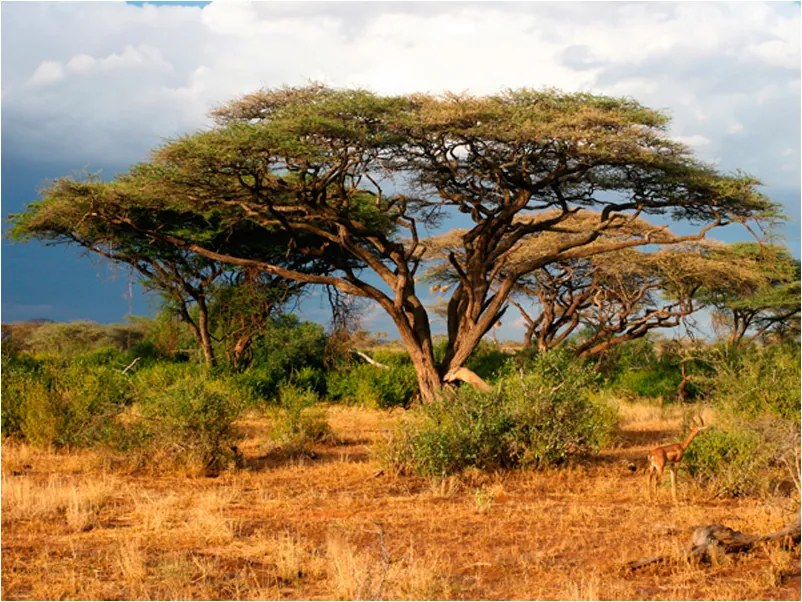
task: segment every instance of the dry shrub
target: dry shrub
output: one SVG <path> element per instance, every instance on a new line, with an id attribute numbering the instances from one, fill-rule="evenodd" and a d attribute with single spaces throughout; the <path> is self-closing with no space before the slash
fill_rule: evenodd
<path id="1" fill-rule="evenodd" d="M 219 511 L 201 507 L 195 507 L 187 517 L 184 530 L 188 533 L 191 538 L 209 544 L 218 544 L 229 543 L 234 539 L 237 526 L 236 521 L 227 518 Z"/>
<path id="2" fill-rule="evenodd" d="M 332 593 L 336 595 L 338 599 L 351 600 L 376 600 L 381 599 L 390 565 L 390 561 L 384 548 L 378 558 L 368 550 L 359 550 L 351 544 L 340 534 L 329 534 L 326 541 L 327 550 L 328 572 Z"/>
<path id="3" fill-rule="evenodd" d="M 140 497 L 135 498 L 134 503 L 133 516 L 139 527 L 145 531 L 154 533 L 164 531 L 175 519 L 176 510 L 181 502 L 177 496 L 171 493 L 161 493 L 152 497 L 150 493 L 146 492 Z"/>
<path id="4" fill-rule="evenodd" d="M 391 574 L 389 593 L 392 599 L 424 600 L 429 599 L 442 599 L 448 597 L 449 589 L 443 577 L 445 571 L 441 557 L 437 555 L 426 555 L 422 557 L 416 555 L 414 548 L 410 547 L 407 555 L 394 565 Z"/>

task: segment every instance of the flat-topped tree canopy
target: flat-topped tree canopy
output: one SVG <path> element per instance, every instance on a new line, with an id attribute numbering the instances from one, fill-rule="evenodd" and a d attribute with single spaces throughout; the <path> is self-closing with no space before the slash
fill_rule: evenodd
<path id="1" fill-rule="evenodd" d="M 258 91 L 214 110 L 215 128 L 169 142 L 154 152 L 151 160 L 108 186 L 125 185 L 129 211 L 172 211 L 192 222 L 209 222 L 209 231 L 170 222 L 139 228 L 141 234 L 213 260 L 250 267 L 290 280 L 334 286 L 345 293 L 373 299 L 391 316 L 416 368 L 423 399 L 430 400 L 444 384 L 465 376 L 464 362 L 504 311 L 515 283 L 527 273 L 563 256 L 582 257 L 621 222 L 654 213 L 698 225 L 699 233 L 672 239 L 675 243 L 703 236 L 710 228 L 734 222 L 774 219 L 777 208 L 757 191 L 758 180 L 743 174 L 725 175 L 695 159 L 689 149 L 666 135 L 667 117 L 632 100 L 555 91 L 515 90 L 485 97 L 462 94 L 381 96 L 364 90 L 344 90 L 314 85 Z M 461 259 L 452 263 L 459 278 L 448 305 L 448 345 L 443 362 L 435 362 L 429 317 L 415 284 L 425 259 L 420 226 L 442 223 L 455 209 L 465 214 L 473 223 L 461 235 Z M 536 256 L 501 270 L 508 252 L 528 236 L 555 229 L 584 209 L 595 212 L 595 224 L 578 236 L 565 238 L 556 255 Z M 263 254 L 258 245 L 239 243 L 234 234 L 245 231 L 286 243 L 284 257 Z M 620 249 L 657 242 L 643 237 L 629 239 Z"/>
<path id="2" fill-rule="evenodd" d="M 752 339 L 771 333 L 784 338 L 799 339 L 800 327 L 800 261 L 792 256 L 785 248 L 772 244 L 750 242 L 725 245 L 709 245 L 706 249 L 708 260 L 726 266 L 727 276 L 710 282 L 701 291 L 701 297 L 713 310 L 714 324 L 728 331 L 728 342 L 737 347 L 750 331 Z"/>

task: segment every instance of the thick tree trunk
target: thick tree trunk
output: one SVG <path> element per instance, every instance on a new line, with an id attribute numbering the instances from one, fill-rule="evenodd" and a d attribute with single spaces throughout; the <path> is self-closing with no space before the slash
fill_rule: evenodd
<path id="1" fill-rule="evenodd" d="M 429 358 L 421 349 L 408 349 L 409 354 L 416 372 L 421 399 L 422 403 L 429 403 L 436 400 L 443 390 L 443 383 L 438 373 L 433 357 Z"/>
<path id="2" fill-rule="evenodd" d="M 398 328 L 402 343 L 409 355 L 416 373 L 421 401 L 426 404 L 434 401 L 442 391 L 444 382 L 439 373 L 434 357 L 434 350 L 428 320 L 422 305 L 409 312 L 395 305 L 386 305 L 385 307 Z"/>

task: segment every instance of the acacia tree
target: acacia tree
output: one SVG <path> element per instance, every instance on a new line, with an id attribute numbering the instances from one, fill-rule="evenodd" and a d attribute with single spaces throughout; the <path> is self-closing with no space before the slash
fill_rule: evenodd
<path id="1" fill-rule="evenodd" d="M 724 175 L 694 159 L 689 149 L 667 137 L 667 117 L 630 100 L 583 94 L 522 90 L 484 97 L 415 95 L 384 97 L 360 90 L 337 90 L 314 86 L 261 91 L 218 108 L 216 128 L 167 143 L 117 184 L 129 187 L 122 206 L 103 208 L 87 218 L 128 224 L 145 235 L 207 258 L 310 284 L 326 285 L 377 302 L 392 319 L 416 369 L 422 399 L 432 400 L 444 384 L 465 377 L 464 362 L 504 312 L 515 285 L 523 276 L 550 264 L 648 244 L 669 244 L 702 237 L 709 229 L 734 222 L 771 217 L 775 207 L 756 191 L 757 180 L 744 174 Z M 447 314 L 448 340 L 444 360 L 435 361 L 429 315 L 415 283 L 424 260 L 426 228 L 462 213 L 469 226 L 461 237 L 462 254 L 448 256 L 459 280 L 449 299 Z M 131 212 L 143 206 L 208 219 L 232 229 L 240 224 L 261 235 L 282 238 L 287 244 L 284 257 L 273 257 L 178 224 L 141 224 L 130 221 Z M 699 226 L 695 235 L 675 236 L 657 227 L 622 238 L 607 233 L 642 215 L 663 215 Z M 561 233 L 560 243 L 545 252 L 510 263 L 509 256 L 523 240 L 549 232 Z M 575 231 L 565 221 L 581 209 L 595 209 L 599 216 L 593 228 Z M 310 270 L 311 264 L 326 265 L 327 272 Z"/>
<path id="2" fill-rule="evenodd" d="M 199 217 L 156 208 L 131 205 L 122 187 L 101 182 L 94 178 L 81 182 L 65 177 L 57 181 L 48 189 L 46 199 L 31 205 L 25 213 L 14 217 L 15 223 L 12 236 L 19 240 L 37 238 L 51 244 L 74 244 L 118 263 L 130 266 L 141 276 L 144 288 L 160 293 L 169 309 L 188 326 L 202 353 L 207 366 L 214 367 L 218 364 L 215 342 L 223 341 L 223 349 L 235 367 L 240 365 L 253 336 L 289 297 L 300 293 L 301 285 L 239 268 L 209 258 L 144 233 L 147 228 L 178 227 L 187 231 L 203 229 L 206 236 L 231 236 L 231 229 L 219 228 L 215 234 L 211 222 Z M 109 220 L 104 217 L 106 211 L 129 212 L 125 220 Z M 239 232 L 242 243 L 246 242 L 245 232 Z M 268 240 L 260 243 L 264 250 L 270 244 Z M 283 250 L 284 245 L 280 243 L 277 248 Z"/>
<path id="3" fill-rule="evenodd" d="M 544 268 L 529 277 L 516 289 L 516 296 L 536 300 L 538 314 L 531 314 L 520 301 L 513 300 L 527 324 L 526 344 L 536 344 L 540 351 L 554 348 L 581 328 L 588 335 L 576 343 L 576 353 L 580 356 L 595 355 L 604 352 L 613 345 L 643 337 L 653 329 L 674 327 L 694 311 L 693 297 L 696 287 L 683 288 L 680 295 L 670 298 L 663 295 L 666 274 L 661 271 L 660 259 L 667 260 L 666 251 L 659 256 L 627 250 L 595 258 L 578 260 Z"/>
<path id="4" fill-rule="evenodd" d="M 701 256 L 700 245 L 696 243 L 652 252 L 629 248 L 586 257 L 554 262 L 522 276 L 513 287 L 509 302 L 519 310 L 526 326 L 524 346 L 536 345 L 539 351 L 551 349 L 562 343 L 581 328 L 588 335 L 576 343 L 576 353 L 581 356 L 603 353 L 613 345 L 645 336 L 651 329 L 676 326 L 695 310 L 694 295 L 702 285 L 728 278 L 727 265 Z M 436 291 L 444 292 L 459 281 L 446 256 L 459 254 L 460 230 L 435 238 L 430 244 L 434 265 L 427 271 L 427 278 L 434 282 Z M 546 232 L 523 240 L 507 259 L 512 262 L 540 255 L 561 243 L 561 234 Z M 605 238 L 627 240 L 636 232 L 644 234 L 655 228 L 643 220 L 632 220 L 627 223 L 609 229 Z M 563 222 L 578 232 L 584 229 L 595 229 L 599 214 L 582 210 Z"/>
<path id="5" fill-rule="evenodd" d="M 774 331 L 784 337 L 799 338 L 800 296 L 800 261 L 791 256 L 787 250 L 776 245 L 749 243 L 736 243 L 711 248 L 709 253 L 712 258 L 727 265 L 731 277 L 710 284 L 703 289 L 702 298 L 713 310 L 714 325 L 728 331 L 727 340 L 734 347 L 739 346 L 751 330 L 751 341 Z"/>

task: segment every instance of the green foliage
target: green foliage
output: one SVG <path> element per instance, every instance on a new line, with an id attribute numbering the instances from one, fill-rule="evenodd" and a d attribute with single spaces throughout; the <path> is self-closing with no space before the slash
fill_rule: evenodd
<path id="1" fill-rule="evenodd" d="M 3 355 L 2 404 L 3 436 L 15 435 L 22 437 L 34 445 L 79 447 L 88 446 L 99 442 L 112 443 L 122 428 L 116 419 L 132 399 L 129 380 L 119 371 L 108 366 L 89 363 L 58 363 L 51 361 L 37 361 L 29 357 Z"/>
<path id="2" fill-rule="evenodd" d="M 795 450 L 798 455 L 799 443 L 799 426 L 775 419 L 755 421 L 728 420 L 720 427 L 712 427 L 696 438 L 683 457 L 682 468 L 700 483 L 710 489 L 714 495 L 740 496 L 764 493 L 771 490 L 772 485 L 780 480 L 796 476 L 787 472 L 787 468 L 793 467 Z"/>
<path id="3" fill-rule="evenodd" d="M 230 379 L 209 376 L 201 370 L 190 365 L 160 364 L 138 373 L 136 379 L 137 403 L 134 421 L 138 439 L 136 444 L 154 452 L 154 457 L 162 461 L 165 457 L 179 464 L 202 467 L 208 470 L 219 470 L 234 458 L 234 445 L 236 438 L 233 424 L 247 403 L 247 395 Z"/>
<path id="4" fill-rule="evenodd" d="M 701 356 L 712 368 L 704 383 L 717 410 L 718 423 L 696 438 L 683 459 L 684 468 L 695 478 L 717 495 L 750 495 L 768 492 L 775 482 L 789 478 L 798 479 L 797 461 L 800 442 L 800 349 L 795 345 L 784 344 L 763 347 L 753 346 L 739 348 L 723 345 L 707 349 Z"/>
<path id="5" fill-rule="evenodd" d="M 333 437 L 332 431 L 326 420 L 326 410 L 318 404 L 318 399 L 314 392 L 291 384 L 282 384 L 278 392 L 279 406 L 273 411 L 274 419 L 273 438 L 285 452 L 294 453 L 308 453 L 312 444 L 325 441 L 331 441 Z"/>
<path id="6" fill-rule="evenodd" d="M 351 367 L 332 370 L 327 374 L 327 395 L 330 400 L 378 408 L 389 408 L 399 406 L 408 407 L 418 389 L 416 374 L 407 354 L 380 351 L 375 353 L 375 360 L 388 368 L 382 368 L 368 364 L 357 364 Z"/>
<path id="7" fill-rule="evenodd" d="M 685 452 L 682 466 L 689 474 L 700 482 L 712 487 L 718 494 L 735 495 L 742 495 L 753 491 L 761 469 L 765 467 L 766 461 L 764 454 L 765 447 L 756 432 L 749 430 L 724 431 L 716 428 L 712 428 L 695 439 L 693 444 Z"/>
<path id="8" fill-rule="evenodd" d="M 492 380 L 496 378 L 510 359 L 511 355 L 501 350 L 497 344 L 482 340 L 466 362 L 466 367 L 470 369 L 484 380 Z"/>
<path id="9" fill-rule="evenodd" d="M 44 370 L 42 362 L 25 353 L 21 353 L 4 342 L 2 352 L 2 378 L 0 384 L 2 401 L 0 405 L 2 432 L 3 437 L 24 435 L 22 430 L 27 411 L 27 406 L 33 398 L 47 394 L 47 388 L 42 381 Z"/>
<path id="10" fill-rule="evenodd" d="M 604 375 L 608 380 L 614 380 L 622 374 L 634 370 L 642 370 L 650 368 L 659 360 L 653 341 L 647 336 L 619 344 L 611 347 L 601 360 L 601 368 Z"/>
<path id="11" fill-rule="evenodd" d="M 492 393 L 482 393 L 471 387 L 462 387 L 455 393 L 420 407 L 412 419 L 402 425 L 386 453 L 386 461 L 421 474 L 444 476 L 472 466 L 486 470 L 523 466 L 542 467 L 562 464 L 574 453 L 597 452 L 608 439 L 616 422 L 616 415 L 612 409 L 591 399 L 591 391 L 595 388 L 597 379 L 594 371 L 561 350 L 538 355 L 533 361 L 529 373 L 507 374 Z"/>
<path id="12" fill-rule="evenodd" d="M 111 349 L 123 353 L 141 341 L 144 336 L 144 329 L 141 323 L 104 325 L 88 321 L 76 321 L 74 322 L 49 322 L 16 324 L 8 326 L 8 335 L 18 349 L 36 355 L 54 358 L 69 359 L 97 352 L 109 353 Z"/>
<path id="13" fill-rule="evenodd" d="M 254 353 L 251 365 L 236 379 L 256 397 L 266 401 L 275 398 L 282 383 L 295 382 L 303 387 L 311 387 L 319 396 L 325 393 L 325 380 L 322 376 L 323 364 L 326 341 L 323 327 L 318 324 L 309 322 L 300 322 L 295 316 L 281 316 L 268 326 L 263 333 L 255 339 L 253 345 Z"/>
<path id="14" fill-rule="evenodd" d="M 197 344 L 187 324 L 178 319 L 172 311 L 165 307 L 152 318 L 137 317 L 132 320 L 143 331 L 143 338 L 131 347 L 131 356 L 142 358 L 142 362 L 146 364 L 152 361 L 166 360 L 171 362 L 180 361 L 185 361 L 189 359 L 188 351 L 196 348 Z"/>
<path id="15" fill-rule="evenodd" d="M 752 346 L 739 350 L 720 350 L 716 357 L 710 358 L 716 370 L 711 383 L 714 404 L 721 409 L 734 415 L 748 417 L 756 417 L 768 414 L 777 416 L 795 423 L 800 423 L 800 347 L 791 344 L 760 347 Z"/>
<path id="16" fill-rule="evenodd" d="M 613 385 L 618 392 L 633 394 L 641 397 L 671 399 L 675 397 L 681 380 L 681 375 L 676 364 L 672 365 L 666 362 L 657 362 L 652 369 L 631 370 L 620 374 Z"/>
<path id="17" fill-rule="evenodd" d="M 675 351 L 667 346 L 659 353 L 652 342 L 647 337 L 620 344 L 612 348 L 603 362 L 602 368 L 610 388 L 617 393 L 625 396 L 630 395 L 655 399 L 660 398 L 666 400 L 675 399 L 682 378 L 680 364 L 680 358 Z"/>

